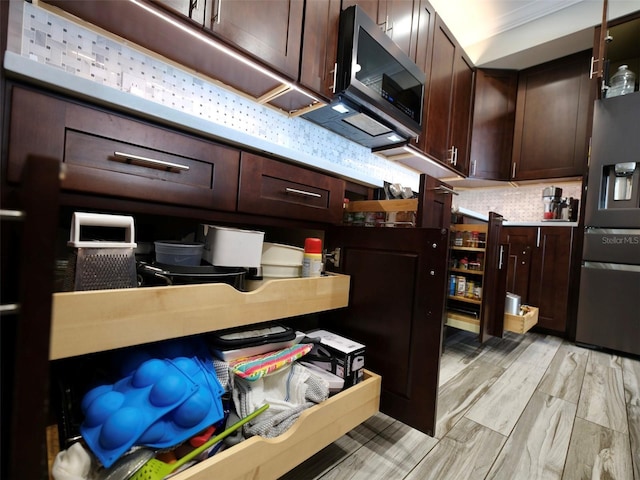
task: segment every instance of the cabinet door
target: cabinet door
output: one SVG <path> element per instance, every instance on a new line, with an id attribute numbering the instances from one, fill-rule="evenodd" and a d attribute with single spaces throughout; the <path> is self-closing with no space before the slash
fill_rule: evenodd
<path id="1" fill-rule="evenodd" d="M 170 10 L 178 13 L 192 20 L 201 26 L 205 26 L 205 21 L 211 18 L 211 2 L 192 0 L 152 0 L 155 2 Z"/>
<path id="2" fill-rule="evenodd" d="M 451 149 L 449 142 L 450 114 L 452 102 L 453 82 L 452 83 L 456 49 L 455 40 L 439 17 L 436 16 L 432 60 L 430 66 L 430 83 L 428 95 L 428 105 L 423 115 L 424 121 L 423 131 L 419 141 L 419 148 L 428 154 L 441 161 L 450 164 L 452 160 Z"/>
<path id="3" fill-rule="evenodd" d="M 238 196 L 238 212 L 285 218 L 291 218 L 316 222 L 338 224 L 342 222 L 345 181 L 297 166 L 249 153 L 243 152 L 241 158 L 241 169 Z"/>
<path id="4" fill-rule="evenodd" d="M 583 175 L 586 169 L 591 115 L 595 94 L 586 72 L 589 67 L 590 51 L 586 51 L 524 70 L 520 72 L 517 100 L 512 175 L 513 180 L 523 180 L 578 176 Z"/>
<path id="5" fill-rule="evenodd" d="M 484 281 L 479 338 L 480 342 L 484 343 L 492 337 L 503 337 L 504 323 L 505 292 L 507 273 L 506 256 L 508 252 L 500 241 L 503 217 L 495 212 L 490 212 L 489 217 L 486 245 L 484 275 Z"/>
<path id="6" fill-rule="evenodd" d="M 475 77 L 475 89 L 470 154 L 469 176 L 475 178 L 498 180 L 509 180 L 514 129 L 518 71 L 512 70 L 477 69 Z"/>
<path id="7" fill-rule="evenodd" d="M 539 307 L 539 317 L 537 326 L 564 334 L 567 327 L 569 290 L 570 284 L 570 269 L 572 248 L 573 228 L 563 227 L 539 227 L 539 241 L 533 252 L 528 300 L 530 304 Z"/>
<path id="8" fill-rule="evenodd" d="M 471 112 L 471 103 L 473 92 L 474 67 L 466 56 L 449 30 L 440 18 L 436 15 L 432 59 L 429 68 L 430 75 L 428 97 L 424 117 L 423 132 L 418 144 L 419 148 L 429 155 L 459 171 L 466 174 L 468 167 L 469 143 Z"/>
<path id="9" fill-rule="evenodd" d="M 329 231 L 325 242 L 329 250 L 341 247 L 341 262 L 338 270 L 351 277 L 349 307 L 334 313 L 329 319 L 331 329 L 366 345 L 365 362 L 368 368 L 382 375 L 381 411 L 430 435 L 435 432 L 439 366 L 443 325 L 447 252 L 447 232 L 440 229 L 415 228 L 411 229 L 350 227 L 337 227 Z"/>
<path id="10" fill-rule="evenodd" d="M 331 100 L 333 96 L 333 72 L 336 62 L 340 9 L 340 0 L 328 0 L 306 2 L 305 9 L 304 32 L 302 51 L 300 78 L 300 83 L 327 100 Z"/>
<path id="11" fill-rule="evenodd" d="M 460 48 L 457 47 L 454 62 L 454 75 L 453 79 L 454 85 L 452 100 L 451 123 L 450 129 L 451 137 L 451 145 L 455 148 L 454 153 L 454 168 L 464 174 L 468 174 L 471 118 L 473 93 L 474 75 L 474 68 L 471 62 Z"/>
<path id="12" fill-rule="evenodd" d="M 292 78 L 298 79 L 304 0 L 245 0 L 241 1 L 225 0 L 216 0 L 213 4 L 211 21 L 209 28 L 214 32 L 236 46 Z"/>
<path id="13" fill-rule="evenodd" d="M 416 56 L 418 33 L 419 7 L 420 0 L 388 0 L 384 3 L 385 11 L 380 13 L 382 22 L 384 22 L 384 31 L 400 48 L 410 58 L 415 62 Z M 384 8 L 381 1 L 381 9 Z"/>
<path id="14" fill-rule="evenodd" d="M 537 231 L 537 227 L 504 227 L 502 230 L 501 241 L 509 245 L 509 249 L 506 291 L 520 296 L 523 304 L 529 304 L 528 292 L 529 288 L 529 279 L 531 275 L 532 249 L 536 246 Z M 535 304 L 531 303 L 532 306 L 538 306 Z"/>

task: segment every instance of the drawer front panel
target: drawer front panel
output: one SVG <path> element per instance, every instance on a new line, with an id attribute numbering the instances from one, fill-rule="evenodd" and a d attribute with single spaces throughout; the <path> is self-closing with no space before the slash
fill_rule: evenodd
<path id="1" fill-rule="evenodd" d="M 15 86 L 13 90 L 9 149 L 8 176 L 9 181 L 18 181 L 26 157 L 31 154 L 53 157 L 66 163 L 66 174 L 62 183 L 62 189 L 228 211 L 236 209 L 240 157 L 239 150 L 104 110 L 83 105 Z"/>
<path id="2" fill-rule="evenodd" d="M 299 219 L 329 223 L 341 223 L 345 185 L 344 181 L 327 175 L 253 154 L 242 152 L 238 205 L 238 210 L 243 212 L 264 215 Z"/>

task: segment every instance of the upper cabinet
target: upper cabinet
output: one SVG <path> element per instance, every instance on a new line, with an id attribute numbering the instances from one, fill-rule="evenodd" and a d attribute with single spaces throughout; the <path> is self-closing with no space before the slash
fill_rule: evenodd
<path id="1" fill-rule="evenodd" d="M 483 69 L 477 69 L 475 83 L 475 101 L 473 114 L 471 146 L 470 153 L 469 177 L 496 180 L 509 180 L 514 131 L 516 99 L 517 91 L 518 72 L 513 70 Z"/>
<path id="2" fill-rule="evenodd" d="M 628 68 L 636 74 L 636 86 L 640 71 L 640 10 L 627 16 L 606 22 L 605 28 L 597 25 L 595 32 L 591 72 L 592 78 L 597 79 L 597 87 L 598 98 L 605 97 L 612 76 L 621 65 L 628 65 Z"/>
<path id="3" fill-rule="evenodd" d="M 291 78 L 297 80 L 301 48 L 304 5 L 304 0 L 245 0 L 241 1 L 225 0 L 214 0 L 212 7 L 211 20 L 204 25 L 220 37 Z"/>
<path id="4" fill-rule="evenodd" d="M 455 39 L 440 17 L 436 16 L 435 23 L 432 58 L 428 72 L 430 76 L 429 88 L 423 114 L 423 133 L 418 141 L 419 148 L 429 155 L 464 174 L 468 172 L 469 145 L 474 75 L 473 65 Z"/>
<path id="5" fill-rule="evenodd" d="M 304 30 L 300 68 L 300 83 L 326 100 L 331 100 L 333 94 L 335 65 L 336 61 L 340 8 L 340 0 L 308 1 L 305 7 Z"/>
<path id="6" fill-rule="evenodd" d="M 591 87 L 588 72 L 591 54 L 590 50 L 575 54 L 520 71 L 517 97 L 511 180 L 527 180 L 579 176 L 583 175 L 587 163 L 590 123 L 595 93 Z"/>

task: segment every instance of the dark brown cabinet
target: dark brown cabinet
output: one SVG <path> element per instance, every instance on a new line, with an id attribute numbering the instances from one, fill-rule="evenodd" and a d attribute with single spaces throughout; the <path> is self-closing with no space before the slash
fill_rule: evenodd
<path id="1" fill-rule="evenodd" d="M 591 73 L 592 77 L 597 84 L 597 92 L 598 98 L 606 98 L 606 91 L 609 85 L 609 80 L 620 65 L 624 64 L 628 65 L 629 69 L 637 74 L 640 72 L 640 10 L 624 17 L 609 21 L 605 30 L 599 24 L 594 31 L 594 42 Z"/>
<path id="2" fill-rule="evenodd" d="M 25 160 L 29 154 L 57 159 L 64 164 L 64 176 L 61 186 L 64 190 L 227 211 L 236 211 L 240 154 L 239 150 L 127 117 L 117 113 L 50 95 L 26 88 L 16 86 L 12 89 L 7 172 L 7 179 L 12 182 L 20 181 Z"/>
<path id="3" fill-rule="evenodd" d="M 520 71 L 517 99 L 511 180 L 525 180 L 579 176 L 583 175 L 587 163 L 590 123 L 595 95 L 594 90 L 587 74 L 590 61 L 590 51 L 585 51 Z"/>
<path id="4" fill-rule="evenodd" d="M 419 140 L 418 147 L 429 155 L 464 174 L 468 171 L 468 161 L 474 74 L 474 67 L 440 17 L 436 16 L 432 54 L 429 73 L 430 75 L 428 97 L 423 114 L 423 132 Z"/>
<path id="5" fill-rule="evenodd" d="M 247 152 L 242 152 L 241 169 L 238 197 L 238 212 L 285 218 L 292 218 L 332 224 L 338 224 L 342 221 L 345 186 L 344 180 Z"/>
<path id="6" fill-rule="evenodd" d="M 476 73 L 469 170 L 469 177 L 496 180 L 509 180 L 514 131 L 518 72 L 511 70 L 485 69 L 477 69 Z"/>
<path id="7" fill-rule="evenodd" d="M 304 24 L 304 34 L 300 67 L 300 83 L 327 100 L 331 100 L 333 96 L 334 75 L 333 75 L 336 62 L 340 9 L 340 0 L 327 0 L 306 2 Z"/>
<path id="8" fill-rule="evenodd" d="M 479 342 L 483 343 L 494 336 L 502 337 L 504 328 L 505 287 L 507 278 L 506 259 L 506 250 L 500 242 L 503 217 L 490 211 L 488 223 L 465 223 L 451 225 L 451 232 L 449 262 L 449 278 L 447 302 L 446 325 L 452 327 L 477 333 Z"/>
<path id="9" fill-rule="evenodd" d="M 558 226 L 552 227 L 507 227 L 502 230 L 502 242 L 510 245 L 507 275 L 507 291 L 520 295 L 523 303 L 539 308 L 538 327 L 562 335 L 566 334 L 571 306 L 569 304 L 571 280 L 571 261 L 575 228 Z"/>
<path id="10" fill-rule="evenodd" d="M 439 360 L 442 335 L 448 234 L 446 230 L 429 228 L 385 228 L 344 227 L 330 229 L 326 244 L 329 249 L 340 248 L 340 265 L 336 270 L 351 277 L 349 307 L 331 314 L 330 328 L 366 345 L 366 366 L 382 375 L 381 411 L 399 420 L 431 435 L 435 434 Z"/>
<path id="11" fill-rule="evenodd" d="M 245 0 L 241 1 L 225 0 L 215 0 L 212 5 L 211 20 L 205 27 L 211 29 L 215 34 L 293 79 L 297 80 L 301 48 L 304 7 L 304 0 L 271 0 L 266 2 L 261 0 Z"/>

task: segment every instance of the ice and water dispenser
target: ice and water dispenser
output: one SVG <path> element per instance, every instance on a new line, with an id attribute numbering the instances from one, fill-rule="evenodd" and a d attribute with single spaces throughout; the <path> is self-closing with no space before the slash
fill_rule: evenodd
<path id="1" fill-rule="evenodd" d="M 602 181 L 603 181 L 601 193 L 602 193 L 600 208 L 606 209 L 627 208 L 640 208 L 640 162 L 623 162 L 610 165 L 603 165 Z"/>

